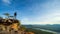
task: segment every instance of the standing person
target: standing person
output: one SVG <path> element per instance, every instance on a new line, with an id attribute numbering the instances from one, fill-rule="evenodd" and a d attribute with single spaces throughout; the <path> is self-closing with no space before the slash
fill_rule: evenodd
<path id="1" fill-rule="evenodd" d="M 14 14 L 15 19 L 16 19 L 17 13 L 16 11 Z"/>

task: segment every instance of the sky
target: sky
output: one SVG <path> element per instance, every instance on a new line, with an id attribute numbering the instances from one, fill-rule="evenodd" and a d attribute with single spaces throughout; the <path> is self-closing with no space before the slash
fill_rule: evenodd
<path id="1" fill-rule="evenodd" d="M 0 0 L 0 16 L 5 17 L 3 14 L 4 13 L 10 13 L 8 14 L 12 15 L 15 13 L 13 12 L 17 12 L 17 20 L 18 18 L 21 22 L 21 24 L 60 24 L 60 0 Z"/>

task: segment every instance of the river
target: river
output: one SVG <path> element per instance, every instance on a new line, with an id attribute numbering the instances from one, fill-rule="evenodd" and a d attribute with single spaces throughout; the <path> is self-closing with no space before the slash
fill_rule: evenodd
<path id="1" fill-rule="evenodd" d="M 37 28 L 33 28 L 35 29 L 47 32 L 50 32 L 56 34 L 60 34 L 60 33 L 48 30 Z"/>

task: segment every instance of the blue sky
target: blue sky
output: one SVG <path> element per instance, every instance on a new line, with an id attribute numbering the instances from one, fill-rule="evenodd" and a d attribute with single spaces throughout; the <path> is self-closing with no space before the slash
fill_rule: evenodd
<path id="1" fill-rule="evenodd" d="M 6 12 L 11 14 L 12 16 L 14 12 L 17 12 L 18 14 L 17 19 L 21 20 L 21 23 L 24 24 L 60 24 L 60 0 L 0 0 L 0 16 L 3 16 L 4 17 L 3 13 L 7 13 Z"/>

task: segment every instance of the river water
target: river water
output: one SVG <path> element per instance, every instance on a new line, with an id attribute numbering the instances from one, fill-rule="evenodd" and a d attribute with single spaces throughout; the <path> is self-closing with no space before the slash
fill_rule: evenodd
<path id="1" fill-rule="evenodd" d="M 60 34 L 59 32 L 52 31 L 43 29 L 37 28 L 33 28 L 35 29 L 47 32 L 50 32 L 56 34 Z"/>

